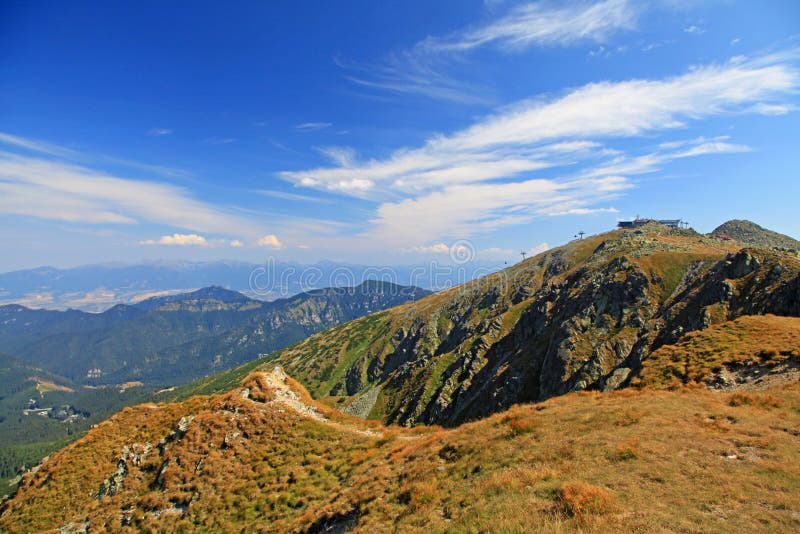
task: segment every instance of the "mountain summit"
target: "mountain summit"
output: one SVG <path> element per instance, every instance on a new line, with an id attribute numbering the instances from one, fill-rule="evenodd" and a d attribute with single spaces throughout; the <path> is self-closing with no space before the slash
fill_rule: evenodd
<path id="1" fill-rule="evenodd" d="M 788 236 L 764 228 L 753 222 L 746 220 L 730 220 L 717 227 L 710 235 L 724 237 L 738 241 L 742 243 L 765 248 L 780 248 L 800 251 L 800 241 Z"/>

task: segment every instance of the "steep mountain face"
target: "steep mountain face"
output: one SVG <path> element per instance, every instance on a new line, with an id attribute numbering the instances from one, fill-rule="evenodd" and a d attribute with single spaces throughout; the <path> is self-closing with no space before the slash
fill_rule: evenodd
<path id="1" fill-rule="evenodd" d="M 0 345 L 25 361 L 80 383 L 91 384 L 110 384 L 138 380 L 154 385 L 175 384 L 257 358 L 331 326 L 429 294 L 425 291 L 386 283 L 368 282 L 356 288 L 341 288 L 318 290 L 271 302 L 252 300 L 238 293 L 214 287 L 180 296 L 158 297 L 133 306 L 119 305 L 101 314 L 90 314 L 73 310 L 62 312 L 29 309 L 15 305 L 0 307 Z"/>
<path id="2" fill-rule="evenodd" d="M 274 360 L 303 382 L 317 399 L 328 397 L 336 406 L 358 415 L 404 425 L 427 423 L 453 425 L 500 411 L 516 403 L 540 400 L 572 391 L 616 388 L 626 384 L 640 371 L 642 362 L 653 350 L 691 331 L 747 314 L 800 315 L 800 259 L 792 255 L 757 249 L 738 250 L 738 244 L 704 236 L 691 231 L 651 224 L 635 230 L 618 231 L 570 243 L 485 278 L 404 306 L 349 323 L 308 339 L 277 354 Z"/>
<path id="3" fill-rule="evenodd" d="M 534 405 L 518 406 L 489 418 L 453 429 L 384 427 L 344 415 L 312 401 L 302 387 L 277 369 L 253 373 L 240 385 L 222 395 L 198 396 L 173 404 L 145 404 L 122 411 L 24 476 L 16 495 L 0 505 L 0 529 L 4 532 L 79 531 L 142 532 L 155 531 L 268 532 L 624 532 L 635 531 L 768 532 L 797 531 L 800 505 L 797 437 L 800 426 L 800 388 L 797 383 L 758 393 L 727 393 L 698 389 L 671 392 L 654 390 L 571 394 Z"/>
<path id="4" fill-rule="evenodd" d="M 800 251 L 800 241 L 779 233 L 764 228 L 750 221 L 744 220 L 731 220 L 724 223 L 711 232 L 711 236 L 726 236 L 741 243 L 747 244 L 762 248 L 779 248 Z"/>

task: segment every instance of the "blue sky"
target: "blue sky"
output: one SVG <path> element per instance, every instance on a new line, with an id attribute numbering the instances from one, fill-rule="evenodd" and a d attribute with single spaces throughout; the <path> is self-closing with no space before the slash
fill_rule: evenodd
<path id="1" fill-rule="evenodd" d="M 435 2 L 233 2 L 229 3 L 5 2 L 0 7 L 0 248 L 0 270 L 159 258 L 197 260 L 225 258 L 260 261 L 268 255 L 308 262 L 324 259 L 402 265 L 449 255 L 454 245 L 468 239 L 481 259 L 517 259 L 521 250 L 533 251 L 565 243 L 578 231 L 601 232 L 628 217 L 683 218 L 705 233 L 729 218 L 747 218 L 784 233 L 800 237 L 799 201 L 800 3 L 793 1 L 733 2 L 603 0 L 574 2 L 439 1 Z"/>

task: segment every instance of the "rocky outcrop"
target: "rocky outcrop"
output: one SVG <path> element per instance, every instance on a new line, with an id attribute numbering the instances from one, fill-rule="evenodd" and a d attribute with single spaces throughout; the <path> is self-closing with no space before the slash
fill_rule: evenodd
<path id="1" fill-rule="evenodd" d="M 141 467 L 148 459 L 152 451 L 157 450 L 160 457 L 164 456 L 169 445 L 183 438 L 194 418 L 193 416 L 184 416 L 178 422 L 176 427 L 154 445 L 150 442 L 138 443 L 123 446 L 115 471 L 101 483 L 95 496 L 99 500 L 106 496 L 112 497 L 118 493 L 122 488 L 130 467 Z M 155 485 L 163 485 L 163 477 L 170 462 L 168 459 L 163 461 L 157 475 Z"/>

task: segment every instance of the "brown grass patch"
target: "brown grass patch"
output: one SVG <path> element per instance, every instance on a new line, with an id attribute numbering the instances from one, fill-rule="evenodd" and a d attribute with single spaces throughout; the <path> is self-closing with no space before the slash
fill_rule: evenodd
<path id="1" fill-rule="evenodd" d="M 638 387 L 650 386 L 662 388 L 677 388 L 688 385 L 707 384 L 717 379 L 724 369 L 745 369 L 749 366 L 757 366 L 766 370 L 782 364 L 800 364 L 800 317 L 760 316 L 745 316 L 699 331 L 686 334 L 674 345 L 666 345 L 654 352 L 644 361 L 642 370 L 634 385 Z"/>
<path id="2" fill-rule="evenodd" d="M 773 395 L 767 394 L 756 394 L 737 392 L 729 396 L 728 404 L 733 407 L 746 406 L 751 406 L 766 409 L 777 408 L 783 405 L 782 404 L 781 400 Z"/>
<path id="3" fill-rule="evenodd" d="M 563 511 L 569 515 L 580 518 L 586 518 L 591 515 L 601 515 L 610 513 L 615 510 L 614 504 L 615 500 L 612 494 L 605 490 L 580 481 L 565 484 L 562 488 L 560 494 L 560 503 Z"/>

